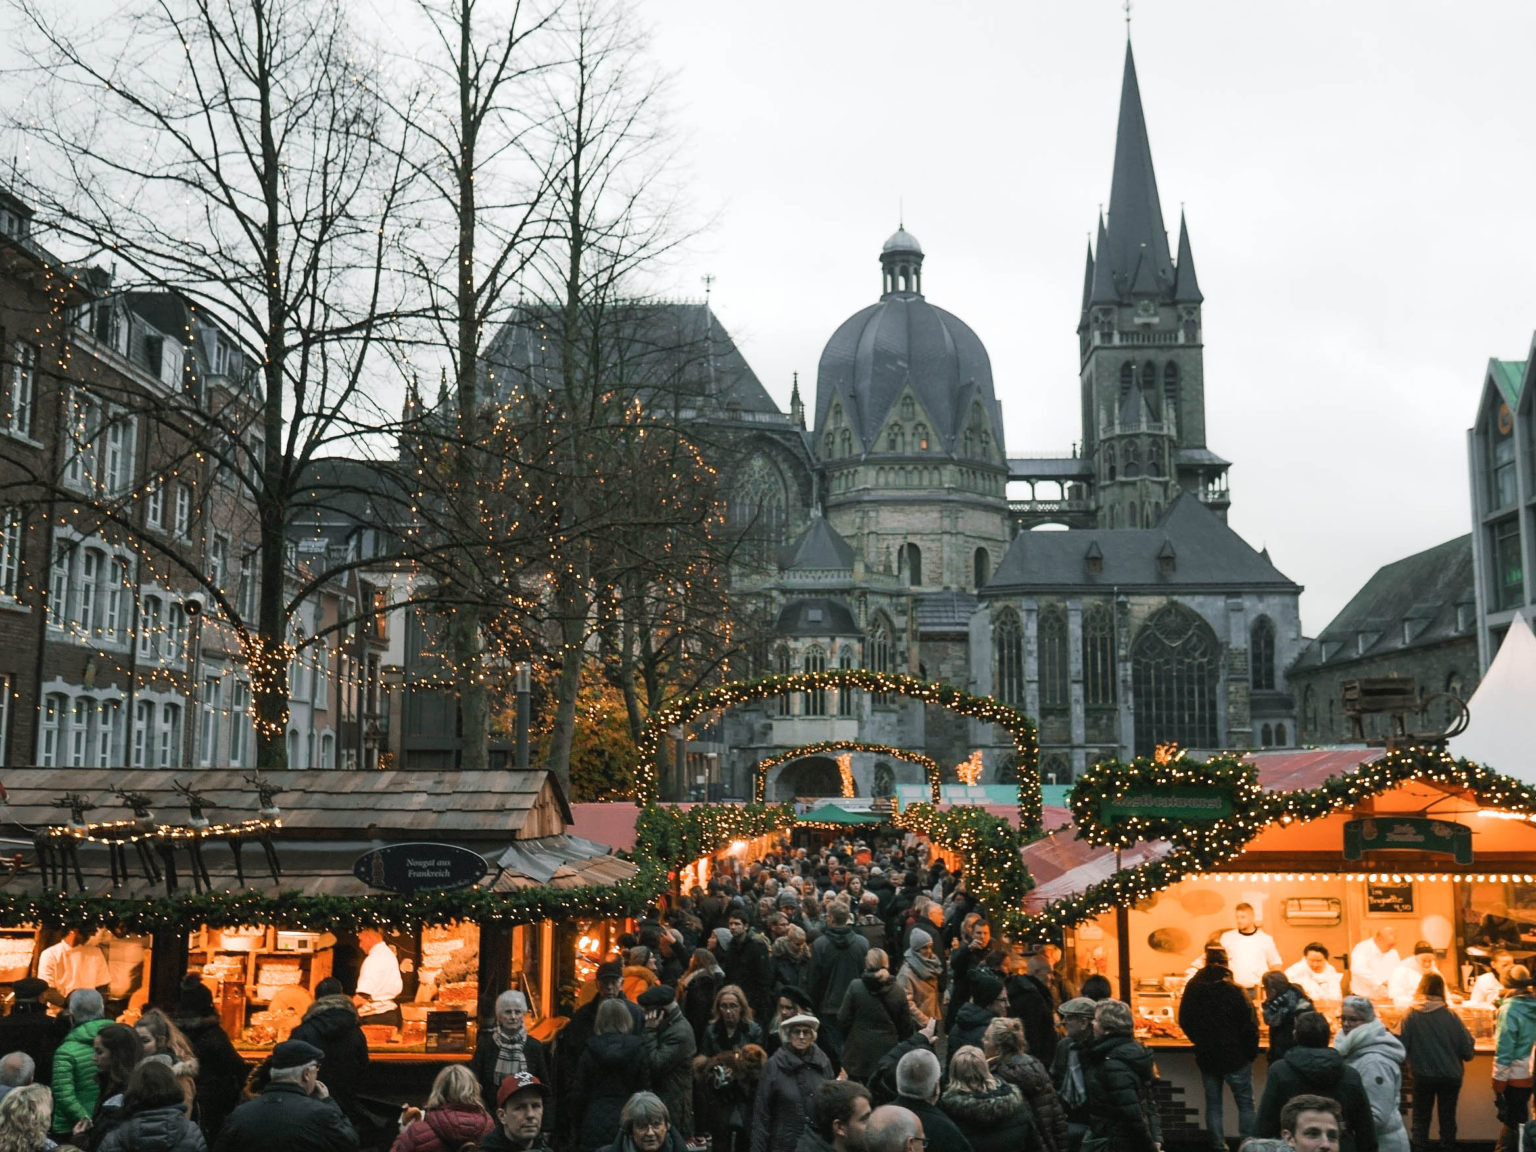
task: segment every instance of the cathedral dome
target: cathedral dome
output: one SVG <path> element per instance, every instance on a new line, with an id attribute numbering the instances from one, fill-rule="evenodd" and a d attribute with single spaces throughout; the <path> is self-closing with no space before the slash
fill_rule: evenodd
<path id="1" fill-rule="evenodd" d="M 929 303 L 921 293 L 922 252 L 915 238 L 901 228 L 885 243 L 881 256 L 884 292 L 880 300 L 845 321 L 826 344 L 818 366 L 815 429 L 819 436 L 850 425 L 863 454 L 886 453 L 969 456 L 1001 462 L 1003 456 L 1002 417 L 994 393 L 989 357 L 979 337 L 959 318 Z M 892 419 L 906 422 L 898 448 L 890 445 Z"/>

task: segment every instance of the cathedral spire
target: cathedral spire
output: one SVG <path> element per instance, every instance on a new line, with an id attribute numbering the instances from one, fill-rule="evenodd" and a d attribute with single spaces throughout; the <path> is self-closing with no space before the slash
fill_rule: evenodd
<path id="1" fill-rule="evenodd" d="M 1174 297 L 1175 303 L 1199 303 L 1204 300 L 1198 284 L 1186 220 L 1181 209 L 1177 265 Z"/>
<path id="2" fill-rule="evenodd" d="M 1118 298 L 1114 278 L 1114 266 L 1104 217 L 1101 211 L 1098 226 L 1097 241 L 1095 246 L 1096 256 L 1093 267 L 1093 273 L 1089 304 L 1115 303 Z"/>
<path id="3" fill-rule="evenodd" d="M 1122 296 L 1145 290 L 1149 284 L 1164 292 L 1172 291 L 1174 278 L 1172 262 L 1162 215 L 1132 49 L 1127 42 L 1108 220 L 1108 254 L 1101 247 L 1097 261 L 1104 265 L 1107 256 L 1116 288 Z"/>
<path id="4" fill-rule="evenodd" d="M 1088 311 L 1092 296 L 1092 288 L 1094 276 L 1094 252 L 1091 240 L 1087 244 L 1087 252 L 1081 309 L 1081 318 L 1083 323 L 1087 322 Z"/>

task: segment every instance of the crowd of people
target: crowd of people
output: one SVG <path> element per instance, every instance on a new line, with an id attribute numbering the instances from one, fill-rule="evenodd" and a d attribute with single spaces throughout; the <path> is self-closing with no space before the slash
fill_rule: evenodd
<path id="1" fill-rule="evenodd" d="M 365 1146 L 401 1152 L 679 1152 L 706 1147 L 715 1152 L 1158 1152 L 1162 1147 L 1153 1053 L 1136 1039 L 1133 1015 L 1102 976 L 1072 972 L 1055 946 L 1026 947 L 997 939 L 961 877 L 919 849 L 841 844 L 820 852 L 784 849 L 650 910 L 601 964 L 550 1046 L 529 1035 L 524 994 L 502 992 L 468 1062 L 444 1067 L 421 1106 L 407 1106 L 382 1138 L 360 1107 L 370 1078 L 357 998 L 324 981 L 302 1023 L 253 1074 L 222 1031 L 207 988 L 189 976 L 174 1014 L 149 1009 L 130 1026 L 108 1020 L 96 989 L 73 990 L 61 1015 L 45 1010 L 43 981 L 18 981 L 15 1007 L 0 1029 L 0 1152 L 76 1147 L 84 1152 L 351 1152 Z M 1238 925 L 1239 975 L 1223 939 L 1212 939 L 1184 989 L 1179 1018 L 1205 1083 L 1205 1131 L 1212 1148 L 1225 1148 L 1224 1094 L 1232 1093 L 1242 1148 L 1406 1152 L 1430 1148 L 1431 1115 L 1438 1111 L 1441 1148 L 1454 1148 L 1456 1106 L 1472 1044 L 1436 971 L 1425 971 L 1397 1035 L 1385 1028 L 1368 997 L 1344 996 L 1337 1038 L 1302 979 L 1327 980 L 1311 953 L 1284 971 Z M 1493 999 L 1500 1003 L 1495 1079 L 1502 1115 L 1514 1136 L 1530 1108 L 1536 1005 L 1529 973 L 1496 957 Z M 1256 1102 L 1251 1071 L 1260 1050 L 1260 1013 L 1268 1028 L 1268 1073 Z M 1412 1071 L 1412 1135 L 1399 1108 L 1405 1068 Z"/>

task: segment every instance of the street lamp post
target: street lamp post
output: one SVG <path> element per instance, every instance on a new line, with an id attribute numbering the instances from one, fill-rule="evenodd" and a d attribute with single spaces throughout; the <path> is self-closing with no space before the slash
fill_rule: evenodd
<path id="1" fill-rule="evenodd" d="M 515 675 L 517 702 L 516 711 L 516 767 L 521 770 L 529 768 L 529 736 L 530 716 L 531 664 L 527 662 L 519 662 L 515 667 Z"/>

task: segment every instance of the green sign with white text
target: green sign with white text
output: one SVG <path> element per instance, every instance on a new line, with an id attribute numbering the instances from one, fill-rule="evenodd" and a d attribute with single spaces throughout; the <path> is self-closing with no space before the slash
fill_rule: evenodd
<path id="1" fill-rule="evenodd" d="M 1470 864 L 1473 860 L 1472 833 L 1469 827 L 1455 822 L 1418 817 L 1379 816 L 1348 821 L 1345 825 L 1343 835 L 1343 857 L 1347 860 L 1360 860 L 1365 853 L 1385 851 L 1412 851 L 1452 856 L 1458 864 Z"/>
<path id="2" fill-rule="evenodd" d="M 1099 820 L 1107 825 L 1128 818 L 1156 819 L 1189 822 L 1215 821 L 1228 818 L 1236 814 L 1231 787 L 1198 785 L 1172 785 L 1168 786 L 1138 788 L 1118 797 L 1105 799 L 1099 806 Z"/>

